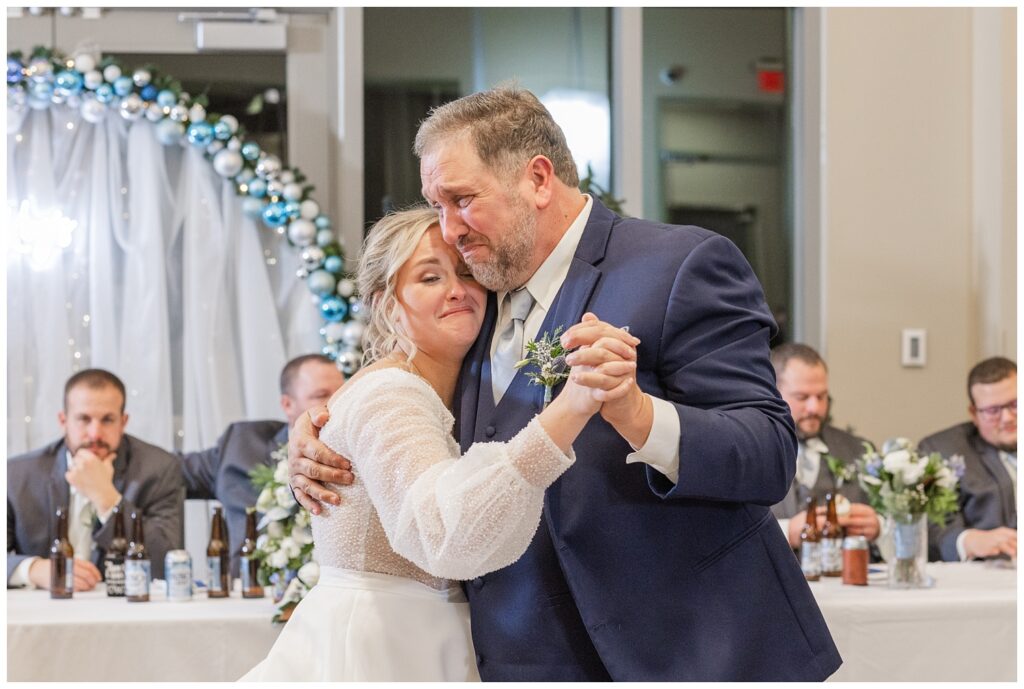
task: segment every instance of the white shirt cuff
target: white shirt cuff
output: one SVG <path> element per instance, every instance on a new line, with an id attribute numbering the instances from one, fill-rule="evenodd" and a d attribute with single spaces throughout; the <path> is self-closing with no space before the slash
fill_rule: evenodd
<path id="1" fill-rule="evenodd" d="M 649 395 L 652 401 L 653 415 L 652 427 L 644 446 L 638 449 L 632 445 L 634 452 L 626 456 L 626 463 L 643 462 L 662 473 L 674 484 L 678 482 L 679 464 L 679 452 L 681 433 L 678 413 L 672 403 Z"/>
<path id="2" fill-rule="evenodd" d="M 42 558 L 39 557 L 30 557 L 23 560 L 16 568 L 8 580 L 8 587 L 25 586 L 32 588 L 36 588 L 32 583 L 29 576 L 29 570 L 34 562 Z"/>
<path id="3" fill-rule="evenodd" d="M 955 545 L 960 562 L 964 562 L 968 560 L 966 553 L 964 542 L 967 531 L 965 528 L 958 536 Z"/>
<path id="4" fill-rule="evenodd" d="M 789 543 L 789 528 L 791 519 L 787 518 L 788 519 L 777 519 L 779 525 L 782 530 L 783 534 L 786 539 L 787 543 Z"/>

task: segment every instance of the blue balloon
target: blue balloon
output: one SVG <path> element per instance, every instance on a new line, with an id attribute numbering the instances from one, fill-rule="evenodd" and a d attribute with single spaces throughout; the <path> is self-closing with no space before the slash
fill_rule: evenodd
<path id="1" fill-rule="evenodd" d="M 296 219 L 300 216 L 301 208 L 299 203 L 294 201 L 288 201 L 285 205 L 287 213 L 288 213 L 291 219 Z"/>
<path id="2" fill-rule="evenodd" d="M 25 78 L 22 72 L 24 66 L 17 59 L 8 57 L 7 62 L 7 83 L 11 85 L 19 83 Z"/>
<path id="3" fill-rule="evenodd" d="M 343 320 L 347 314 L 349 306 L 347 301 L 337 296 L 332 295 L 324 298 L 321 302 L 320 306 L 321 314 L 326 321 L 333 322 L 339 322 Z"/>
<path id="4" fill-rule="evenodd" d="M 158 94 L 158 89 L 152 84 L 148 84 L 142 88 L 140 94 L 144 101 L 152 101 L 157 98 Z"/>
<path id="5" fill-rule="evenodd" d="M 160 90 L 156 97 L 157 104 L 162 107 L 173 107 L 177 102 L 177 97 L 170 89 Z"/>
<path id="6" fill-rule="evenodd" d="M 250 196 L 257 198 L 263 198 L 267 192 L 267 184 L 262 178 L 253 178 L 248 184 L 248 192 Z"/>
<path id="7" fill-rule="evenodd" d="M 103 83 L 98 86 L 95 91 L 96 99 L 100 102 L 106 104 L 110 103 L 114 96 L 113 88 L 108 83 Z"/>
<path id="8" fill-rule="evenodd" d="M 267 204 L 263 211 L 263 220 L 266 225 L 271 228 L 278 228 L 283 226 L 289 222 L 290 218 L 283 202 L 274 202 Z"/>
<path id="9" fill-rule="evenodd" d="M 58 93 L 65 96 L 79 93 L 82 89 L 84 83 L 82 75 L 79 72 L 71 70 L 63 70 L 55 75 L 55 88 Z"/>
<path id="10" fill-rule="evenodd" d="M 116 94 L 121 97 L 126 96 L 132 92 L 134 88 L 134 83 L 131 77 L 127 76 L 121 76 L 114 81 L 113 85 L 113 89 Z"/>
<path id="11" fill-rule="evenodd" d="M 321 214 L 316 217 L 314 221 L 315 224 L 318 229 L 327 229 L 331 227 L 331 221 L 329 217 Z"/>
<path id="12" fill-rule="evenodd" d="M 215 136 L 218 140 L 225 141 L 229 140 L 233 134 L 228 123 L 219 120 L 214 127 L 214 132 Z"/>
<path id="13" fill-rule="evenodd" d="M 196 146 L 204 148 L 214 141 L 214 136 L 213 127 L 207 122 L 201 121 L 190 124 L 187 133 L 188 142 Z"/>
<path id="14" fill-rule="evenodd" d="M 324 269 L 335 274 L 339 273 L 343 270 L 344 262 L 340 256 L 328 256 L 324 263 Z"/>
<path id="15" fill-rule="evenodd" d="M 246 160 L 253 161 L 259 158 L 260 151 L 259 145 L 254 141 L 250 141 L 243 144 L 241 150 L 242 155 Z"/>

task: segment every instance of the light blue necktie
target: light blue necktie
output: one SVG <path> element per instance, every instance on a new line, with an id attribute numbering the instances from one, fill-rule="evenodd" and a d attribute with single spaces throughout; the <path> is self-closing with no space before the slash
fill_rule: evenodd
<path id="1" fill-rule="evenodd" d="M 534 301 L 528 290 L 524 287 L 513 292 L 507 293 L 502 305 L 502 313 L 510 313 L 510 318 L 501 332 L 492 360 L 491 377 L 495 404 L 498 403 L 514 377 L 516 372 L 515 365 L 523 358 L 524 336 L 524 322 L 532 308 Z"/>

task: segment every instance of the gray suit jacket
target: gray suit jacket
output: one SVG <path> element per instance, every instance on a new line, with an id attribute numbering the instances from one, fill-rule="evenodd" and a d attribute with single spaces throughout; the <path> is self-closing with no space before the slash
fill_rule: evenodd
<path id="1" fill-rule="evenodd" d="M 248 474 L 251 469 L 259 465 L 271 466 L 272 462 L 270 455 L 288 440 L 288 426 L 281 421 L 265 420 L 232 423 L 225 431 L 215 446 L 205 450 L 179 454 L 189 499 L 216 499 L 224 505 L 231 553 L 231 577 L 238 576 L 239 552 L 245 534 L 245 508 L 255 506 L 258 496 Z"/>
<path id="2" fill-rule="evenodd" d="M 812 494 L 819 498 L 819 504 L 822 504 L 825 494 L 836 490 L 835 481 L 823 455 L 816 484 L 810 491 L 794 478 L 789 491 L 782 501 L 772 507 L 773 515 L 778 519 L 789 519 L 806 508 L 806 500 Z M 827 424 L 822 429 L 820 437 L 828 448 L 828 453 L 847 464 L 851 463 L 863 454 L 865 440 Z M 855 480 L 844 483 L 838 493 L 855 503 L 867 504 L 867 496 Z"/>
<path id="3" fill-rule="evenodd" d="M 998 449 L 983 439 L 972 422 L 966 422 L 926 437 L 919 443 L 919 451 L 926 453 L 937 452 L 945 458 L 958 453 L 965 458 L 965 472 L 959 483 L 959 511 L 953 515 L 943 528 L 929 523 L 929 560 L 959 561 L 955 543 L 959 535 L 967 528 L 988 530 L 1003 526 L 1016 529 L 1017 518 L 1012 481 L 1000 458 Z"/>
<path id="4" fill-rule="evenodd" d="M 167 551 L 183 547 L 184 488 L 177 460 L 165 451 L 129 435 L 124 435 L 114 462 L 113 484 L 122 495 L 121 507 L 125 518 L 126 535 L 131 536 L 131 511 L 142 513 L 145 544 L 150 553 L 153 578 L 162 578 L 164 557 Z M 7 465 L 7 568 L 8 580 L 19 564 L 28 556 L 48 557 L 56 526 L 55 513 L 58 507 L 68 508 L 70 492 L 66 478 L 66 448 L 62 439 L 45 447 L 10 459 Z M 95 519 L 92 537 L 94 545 L 91 553 L 76 553 L 76 557 L 89 560 L 99 566 L 113 537 L 114 519 L 102 525 Z"/>

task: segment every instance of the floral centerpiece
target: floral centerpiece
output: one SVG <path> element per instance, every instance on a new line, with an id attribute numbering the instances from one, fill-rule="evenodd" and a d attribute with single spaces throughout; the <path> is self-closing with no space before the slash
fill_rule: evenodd
<path id="1" fill-rule="evenodd" d="M 253 556 L 259 560 L 258 580 L 263 585 L 273 587 L 275 601 L 278 605 L 273 618 L 274 623 L 286 621 L 292 610 L 318 580 L 319 568 L 313 557 L 313 541 L 310 525 L 310 513 L 296 502 L 287 484 L 287 445 L 283 445 L 271 454 L 273 465 L 255 467 L 249 474 L 259 493 L 255 509 L 262 514 L 258 527 L 257 549 Z"/>
<path id="2" fill-rule="evenodd" d="M 891 556 L 883 550 L 889 564 L 889 585 L 895 588 L 929 587 L 933 583 L 924 570 L 927 560 L 927 520 L 939 525 L 945 524 L 947 516 L 958 509 L 957 487 L 964 470 L 964 459 L 957 454 L 947 459 L 937 453 L 921 456 L 905 437 L 887 440 L 880 453 L 865 443 L 866 452 L 855 463 L 858 483 L 868 496 L 869 503 L 885 520 L 883 535 L 892 538 Z"/>

